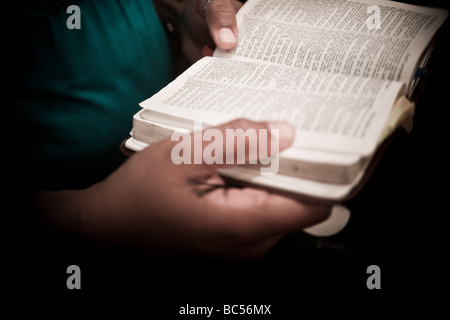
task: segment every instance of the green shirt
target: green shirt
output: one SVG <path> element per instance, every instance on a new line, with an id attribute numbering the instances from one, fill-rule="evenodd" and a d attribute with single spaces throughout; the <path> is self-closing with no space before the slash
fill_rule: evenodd
<path id="1" fill-rule="evenodd" d="M 67 1 L 33 0 L 34 4 L 19 11 L 21 31 L 18 35 L 21 46 L 15 94 L 10 105 L 14 114 L 15 121 L 21 129 L 15 139 L 25 166 L 24 170 L 35 188 L 59 189 L 85 187 L 102 179 L 121 164 L 125 158 L 119 148 L 120 144 L 129 134 L 132 124 L 132 117 L 139 109 L 138 103 L 149 97 L 169 82 L 173 76 L 173 63 L 168 39 L 155 11 L 151 0 L 82 0 L 75 2 L 80 10 L 80 29 L 69 29 L 66 24 L 69 18 L 74 23 L 73 11 L 66 13 Z"/>

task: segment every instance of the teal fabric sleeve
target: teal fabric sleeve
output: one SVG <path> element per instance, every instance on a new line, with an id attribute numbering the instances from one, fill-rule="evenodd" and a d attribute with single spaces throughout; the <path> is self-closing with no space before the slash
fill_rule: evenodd
<path id="1" fill-rule="evenodd" d="M 16 37 L 20 46 L 21 57 L 18 59 L 14 95 L 9 104 L 15 119 L 15 145 L 21 150 L 20 155 L 34 188 L 53 189 L 78 188 L 86 187 L 102 179 L 123 162 L 124 158 L 119 149 L 120 142 L 127 137 L 132 127 L 132 117 L 139 109 L 139 103 L 159 90 L 173 78 L 173 62 L 168 39 L 155 11 L 151 0 L 132 0 L 34 1 L 34 5 L 25 7 L 16 12 L 21 28 Z M 69 29 L 66 24 L 68 19 L 74 19 L 73 12 L 66 13 L 67 6 L 74 3 L 79 7 L 80 29 Z"/>

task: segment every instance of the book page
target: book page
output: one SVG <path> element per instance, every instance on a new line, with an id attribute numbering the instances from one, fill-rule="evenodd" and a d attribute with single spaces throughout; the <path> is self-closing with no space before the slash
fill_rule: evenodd
<path id="1" fill-rule="evenodd" d="M 348 77 L 338 74 L 329 74 L 312 71 L 306 71 L 293 67 L 254 61 L 242 61 L 205 57 L 195 64 L 173 82 L 152 97 L 140 104 L 146 110 L 141 117 L 170 125 L 187 126 L 195 120 L 201 120 L 204 125 L 217 125 L 241 117 L 259 121 L 289 121 L 297 128 L 296 147 L 366 155 L 371 154 L 374 150 L 390 111 L 397 97 L 402 94 L 403 85 L 399 82 L 392 82 L 375 79 L 356 77 Z"/>
<path id="2" fill-rule="evenodd" d="M 369 164 L 368 161 L 353 182 L 346 184 L 337 184 L 327 183 L 294 177 L 277 173 L 279 174 L 268 176 L 260 175 L 257 170 L 248 170 L 247 168 L 236 166 L 218 170 L 222 175 L 241 181 L 249 181 L 253 184 L 277 189 L 308 196 L 318 199 L 328 200 L 334 202 L 339 202 L 344 199 L 351 191 L 363 178 L 365 170 Z"/>
<path id="3" fill-rule="evenodd" d="M 399 81 L 409 84 L 412 80 L 419 58 L 434 34 L 448 15 L 444 10 L 413 6 L 391 1 L 371 0 L 249 0 L 237 14 L 239 37 L 237 48 L 229 51 L 217 50 L 213 56 L 238 59 L 243 57 L 293 66 L 308 70 Z"/>

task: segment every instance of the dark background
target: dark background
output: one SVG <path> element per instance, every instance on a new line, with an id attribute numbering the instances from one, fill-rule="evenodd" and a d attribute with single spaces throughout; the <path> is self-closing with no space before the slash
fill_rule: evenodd
<path id="1" fill-rule="evenodd" d="M 127 313 L 139 312 L 144 319 L 203 318 L 199 317 L 177 316 L 181 306 L 211 306 L 222 309 L 224 304 L 270 305 L 271 316 L 260 316 L 256 318 L 287 319 L 306 318 L 305 311 L 314 313 L 318 316 L 328 313 L 344 315 L 356 314 L 363 318 L 374 313 L 410 315 L 424 310 L 431 319 L 431 314 L 445 307 L 442 298 L 448 297 L 447 226 L 449 179 L 448 170 L 449 84 L 449 31 L 447 25 L 436 50 L 435 66 L 416 108 L 415 124 L 411 135 L 399 135 L 385 155 L 368 184 L 359 195 L 347 204 L 353 215 L 348 226 L 339 235 L 322 239 L 314 238 L 302 233 L 290 235 L 280 242 L 267 256 L 255 261 L 226 261 L 198 260 L 115 251 L 86 244 L 54 234 L 39 222 L 30 218 L 18 199 L 5 191 L 3 233 L 4 239 L 2 264 L 5 268 L 2 288 L 7 297 L 5 305 L 13 308 L 16 314 L 26 313 L 53 315 L 63 318 L 74 314 L 87 315 L 97 311 L 101 314 L 123 311 Z M 81 268 L 81 290 L 67 290 L 66 285 L 66 268 L 73 263 Z M 369 290 L 366 286 L 368 265 L 378 265 L 381 270 L 381 290 Z M 429 6 L 449 7 L 447 1 L 421 1 Z M 213 319 L 228 318 L 249 318 L 249 316 L 221 316 L 215 312 Z M 6 149 L 8 159 L 14 159 L 14 153 Z M 6 169 L 4 175 L 12 175 Z"/>

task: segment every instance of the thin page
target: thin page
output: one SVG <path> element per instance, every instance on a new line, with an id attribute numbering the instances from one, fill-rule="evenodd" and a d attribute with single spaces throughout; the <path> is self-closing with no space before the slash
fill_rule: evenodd
<path id="1" fill-rule="evenodd" d="M 417 61 L 434 34 L 444 21 L 447 15 L 446 10 L 414 6 L 391 1 L 373 0 L 369 1 L 363 0 L 249 0 L 237 14 L 239 40 L 236 48 L 230 51 L 216 50 L 214 56 L 225 58 L 239 59 L 245 57 L 293 66 L 308 70 L 399 81 L 409 84 L 415 72 Z"/>
<path id="2" fill-rule="evenodd" d="M 367 161 L 354 180 L 347 184 L 335 184 L 316 181 L 279 174 L 267 176 L 262 175 L 256 170 L 249 170 L 239 166 L 235 166 L 228 168 L 218 170 L 223 175 L 238 180 L 245 181 L 249 181 L 253 184 L 277 189 L 312 197 L 315 198 L 338 202 L 345 198 L 351 191 L 361 181 L 364 176 L 365 170 L 369 164 Z"/>
<path id="3" fill-rule="evenodd" d="M 403 88 L 402 83 L 357 77 L 348 77 L 338 74 L 329 74 L 303 70 L 293 67 L 254 61 L 242 61 L 205 57 L 199 61 L 161 91 L 140 105 L 147 110 L 141 116 L 150 120 L 163 122 L 170 125 L 185 124 L 194 120 L 202 121 L 204 125 L 216 125 L 241 117 L 259 121 L 290 121 L 297 129 L 295 147 L 365 155 L 371 154 L 374 150 L 392 106 Z"/>

